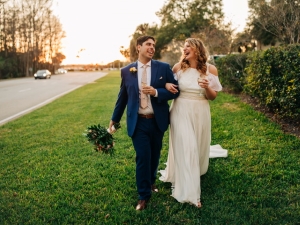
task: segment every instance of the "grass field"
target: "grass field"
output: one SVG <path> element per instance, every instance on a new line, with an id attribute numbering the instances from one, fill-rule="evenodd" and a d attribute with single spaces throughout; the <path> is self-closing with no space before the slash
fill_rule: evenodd
<path id="1" fill-rule="evenodd" d="M 211 159 L 208 173 L 202 177 L 202 199 L 203 207 L 199 209 L 188 204 L 180 204 L 170 196 L 170 183 L 156 182 L 160 192 L 154 194 L 146 210 L 137 212 L 134 207 L 137 201 L 135 178 L 135 153 L 126 131 L 125 115 L 120 123 L 122 127 L 114 136 L 116 140 L 115 155 L 111 156 L 98 153 L 82 134 L 89 125 L 100 124 L 107 127 L 113 110 L 120 83 L 119 72 L 114 70 L 105 77 L 76 90 L 33 112 L 0 127 L 0 224 L 130 224 L 134 225 L 139 224 L 223 224 L 288 225 L 300 224 L 300 168 L 299 164 L 300 152 L 300 140 L 281 131 L 279 126 L 271 122 L 267 118 L 236 98 L 221 92 L 217 99 L 211 103 L 212 119 L 212 144 L 219 144 L 229 152 L 228 158 Z M 166 131 L 159 170 L 164 168 L 168 150 L 168 133 Z"/>

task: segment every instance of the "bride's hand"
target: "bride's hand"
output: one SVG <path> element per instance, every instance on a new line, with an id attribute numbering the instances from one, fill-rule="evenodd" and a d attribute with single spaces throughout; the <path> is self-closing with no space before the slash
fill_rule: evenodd
<path id="1" fill-rule="evenodd" d="M 202 80 L 198 82 L 198 85 L 202 88 L 207 89 L 209 86 L 209 80 L 205 78 L 204 79 L 200 79 Z"/>
<path id="2" fill-rule="evenodd" d="M 165 88 L 170 92 L 174 94 L 178 92 L 177 87 L 179 86 L 172 83 L 166 83 Z"/>

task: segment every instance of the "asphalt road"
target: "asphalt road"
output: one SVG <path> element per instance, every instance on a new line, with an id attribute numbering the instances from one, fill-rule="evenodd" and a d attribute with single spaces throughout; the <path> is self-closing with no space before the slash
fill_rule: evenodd
<path id="1" fill-rule="evenodd" d="M 80 87 L 96 80 L 106 75 L 108 72 L 71 72 L 61 75 L 52 75 L 50 79 L 39 79 L 35 80 L 33 77 L 27 78 L 19 78 L 7 80 L 0 80 L 0 125 L 2 125 L 17 118 L 38 108 L 49 103 L 54 100 Z"/>

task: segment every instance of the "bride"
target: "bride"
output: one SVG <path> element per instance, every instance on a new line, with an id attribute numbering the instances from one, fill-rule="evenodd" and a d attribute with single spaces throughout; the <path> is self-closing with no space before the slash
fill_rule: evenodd
<path id="1" fill-rule="evenodd" d="M 217 68 L 213 65 L 207 63 L 207 51 L 201 40 L 194 38 L 187 38 L 184 43 L 183 54 L 179 63 L 175 64 L 173 68 L 174 75 L 177 79 L 180 92 L 179 97 L 173 101 L 170 110 L 169 152 L 165 170 L 158 171 L 162 174 L 159 180 L 172 183 L 172 195 L 178 202 L 185 203 L 190 203 L 200 208 L 201 204 L 200 195 L 201 197 L 201 186 L 200 176 L 207 172 L 209 163 L 209 158 L 218 157 L 227 157 L 227 150 L 223 149 L 220 145 L 210 146 L 211 138 L 211 120 L 209 100 L 214 100 L 217 96 L 218 91 L 222 91 L 222 87 L 219 81 Z M 177 92 L 175 84 L 167 83 L 166 88 L 173 93 Z"/>

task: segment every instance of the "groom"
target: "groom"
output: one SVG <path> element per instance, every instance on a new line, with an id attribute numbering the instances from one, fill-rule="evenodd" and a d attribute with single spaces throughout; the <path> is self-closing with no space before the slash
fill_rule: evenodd
<path id="1" fill-rule="evenodd" d="M 156 176 L 162 145 L 163 136 L 169 125 L 169 109 L 168 100 L 178 97 L 179 92 L 174 94 L 165 89 L 165 83 L 172 83 L 177 84 L 169 64 L 157 61 L 152 59 L 155 51 L 155 39 L 151 36 L 142 36 L 137 39 L 136 47 L 139 60 L 121 69 L 121 85 L 114 111 L 109 126 L 109 130 L 116 123 L 120 121 L 126 107 L 127 107 L 127 130 L 128 134 L 131 138 L 136 154 L 136 180 L 138 195 L 138 203 L 135 210 L 142 210 L 146 208 L 146 205 L 151 196 L 151 191 L 159 192 L 155 185 Z"/>

